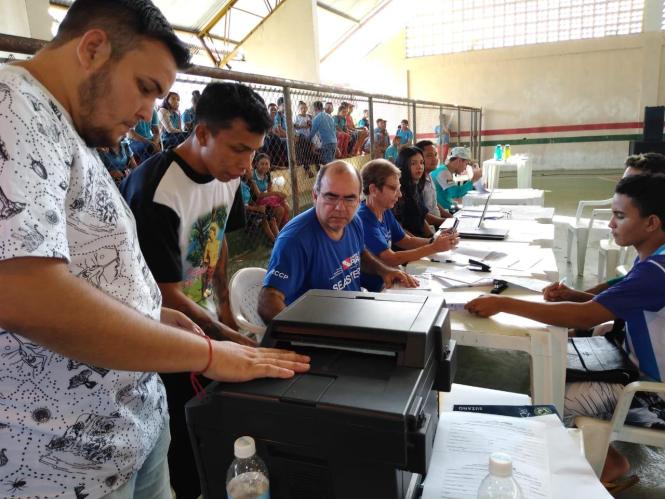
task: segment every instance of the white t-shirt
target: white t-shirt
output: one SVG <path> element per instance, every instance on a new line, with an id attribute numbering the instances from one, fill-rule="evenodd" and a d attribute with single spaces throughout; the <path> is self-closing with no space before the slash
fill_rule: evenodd
<path id="1" fill-rule="evenodd" d="M 140 252 L 133 217 L 94 149 L 87 147 L 72 124 L 71 118 L 51 94 L 24 69 L 14 66 L 0 67 L 0 260 L 27 257 L 57 258 L 66 261 L 71 273 L 146 316 L 159 320 L 162 296 Z M 165 391 L 156 373 L 117 371 L 77 362 L 51 351 L 16 333 L 0 330 L 0 482 L 3 494 L 45 498 L 58 497 L 101 497 L 123 484 L 142 464 L 153 447 L 166 421 Z M 95 323 L 90 323 L 90 341 L 95 342 Z"/>

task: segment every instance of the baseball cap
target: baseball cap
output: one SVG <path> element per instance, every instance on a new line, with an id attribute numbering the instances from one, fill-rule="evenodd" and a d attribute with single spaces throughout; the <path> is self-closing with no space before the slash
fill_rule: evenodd
<path id="1" fill-rule="evenodd" d="M 455 158 L 459 158 L 467 160 L 471 160 L 470 152 L 468 148 L 459 146 L 457 147 L 453 147 L 450 152 L 448 156 L 447 161 L 449 161 Z"/>

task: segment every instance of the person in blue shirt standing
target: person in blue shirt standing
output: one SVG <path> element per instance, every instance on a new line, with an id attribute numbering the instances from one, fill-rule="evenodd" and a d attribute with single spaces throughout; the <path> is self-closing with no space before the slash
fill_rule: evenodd
<path id="1" fill-rule="evenodd" d="M 571 328 L 588 329 L 596 325 L 619 318 L 626 322 L 626 341 L 624 347 L 645 378 L 662 382 L 665 377 L 665 201 L 662 196 L 665 191 L 665 174 L 625 176 L 616 186 L 612 204 L 613 216 L 608 223 L 615 241 L 620 246 L 634 246 L 638 256 L 634 265 L 623 280 L 596 295 L 573 290 L 558 282 L 544 288 L 544 298 L 550 303 L 537 303 L 494 295 L 482 296 L 467 303 L 465 307 L 469 312 L 485 318 L 500 312 L 511 313 L 549 324 Z M 616 384 L 592 382 L 586 383 L 569 383 L 566 387 L 565 414 L 594 416 L 607 419 L 611 417 L 617 397 L 623 386 Z M 665 427 L 665 402 L 658 396 L 638 393 L 625 421 L 651 427 Z M 626 458 L 611 446 L 600 479 L 605 482 L 613 482 L 627 472 L 630 466 Z"/>
<path id="2" fill-rule="evenodd" d="M 409 123 L 407 119 L 403 119 L 400 124 L 397 130 L 396 135 L 400 137 L 400 145 L 412 145 L 414 136 L 412 131 L 409 127 Z"/>
<path id="3" fill-rule="evenodd" d="M 363 224 L 365 246 L 385 264 L 391 266 L 402 265 L 435 253 L 449 250 L 457 244 L 459 239 L 455 232 L 445 232 L 434 238 L 419 238 L 406 233 L 393 214 L 392 209 L 401 196 L 400 181 L 401 171 L 386 159 L 376 159 L 368 162 L 363 168 L 362 172 L 364 200 L 357 213 Z M 361 273 L 362 286 L 371 291 L 380 291 L 384 284 L 378 276 Z M 393 251 L 393 246 L 401 251 Z"/>
<path id="4" fill-rule="evenodd" d="M 319 152 L 321 163 L 326 164 L 331 162 L 335 159 L 335 155 L 337 146 L 337 139 L 334 119 L 328 113 L 324 112 L 324 107 L 322 101 L 316 101 L 312 104 L 316 114 L 312 122 L 309 134 L 310 141 L 318 134 L 321 144 Z"/>
<path id="5" fill-rule="evenodd" d="M 360 291 L 360 272 L 379 275 L 388 288 L 396 281 L 412 288 L 418 284 L 411 276 L 393 267 L 386 266 L 365 248 L 362 223 L 356 214 L 360 199 L 362 181 L 357 170 L 346 162 L 337 161 L 323 166 L 319 172 L 313 190 L 314 207 L 302 213 L 290 221 L 280 233 L 274 246 L 259 298 L 258 313 L 267 322 L 309 289 L 322 289 Z"/>

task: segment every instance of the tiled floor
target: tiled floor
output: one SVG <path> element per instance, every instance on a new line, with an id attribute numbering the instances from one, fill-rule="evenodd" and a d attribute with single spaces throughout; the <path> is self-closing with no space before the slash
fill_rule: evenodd
<path id="1" fill-rule="evenodd" d="M 460 353 L 456 381 L 464 384 L 527 393 L 529 389 L 529 357 L 522 353 L 462 347 Z M 596 173 L 550 173 L 543 175 L 534 174 L 533 187 L 546 190 L 545 205 L 556 207 L 556 213 L 563 215 L 574 215 L 579 199 L 606 199 L 611 197 L 614 185 L 621 175 L 620 171 Z M 653 499 L 665 497 L 665 450 L 628 444 L 618 444 L 619 449 L 630 459 L 633 470 L 640 478 L 642 482 L 617 496 L 623 499 Z M 574 266 L 567 263 L 564 259 L 565 233 L 560 228 L 555 235 L 555 243 L 554 248 L 561 276 L 568 276 L 568 283 L 574 283 L 577 288 L 584 289 L 597 283 L 596 270 L 598 254 L 598 243 L 592 243 L 588 249 L 584 278 L 577 278 Z M 500 187 L 515 187 L 516 182 L 514 177 L 501 177 Z"/>

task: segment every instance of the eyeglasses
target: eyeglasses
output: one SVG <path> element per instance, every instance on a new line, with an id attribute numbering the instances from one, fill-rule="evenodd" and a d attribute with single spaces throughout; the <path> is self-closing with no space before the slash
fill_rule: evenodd
<path id="1" fill-rule="evenodd" d="M 341 200 L 345 207 L 354 207 L 359 201 L 359 197 L 354 195 L 348 196 L 340 196 L 335 194 L 329 193 L 325 193 L 321 195 L 325 203 L 336 207 Z"/>

